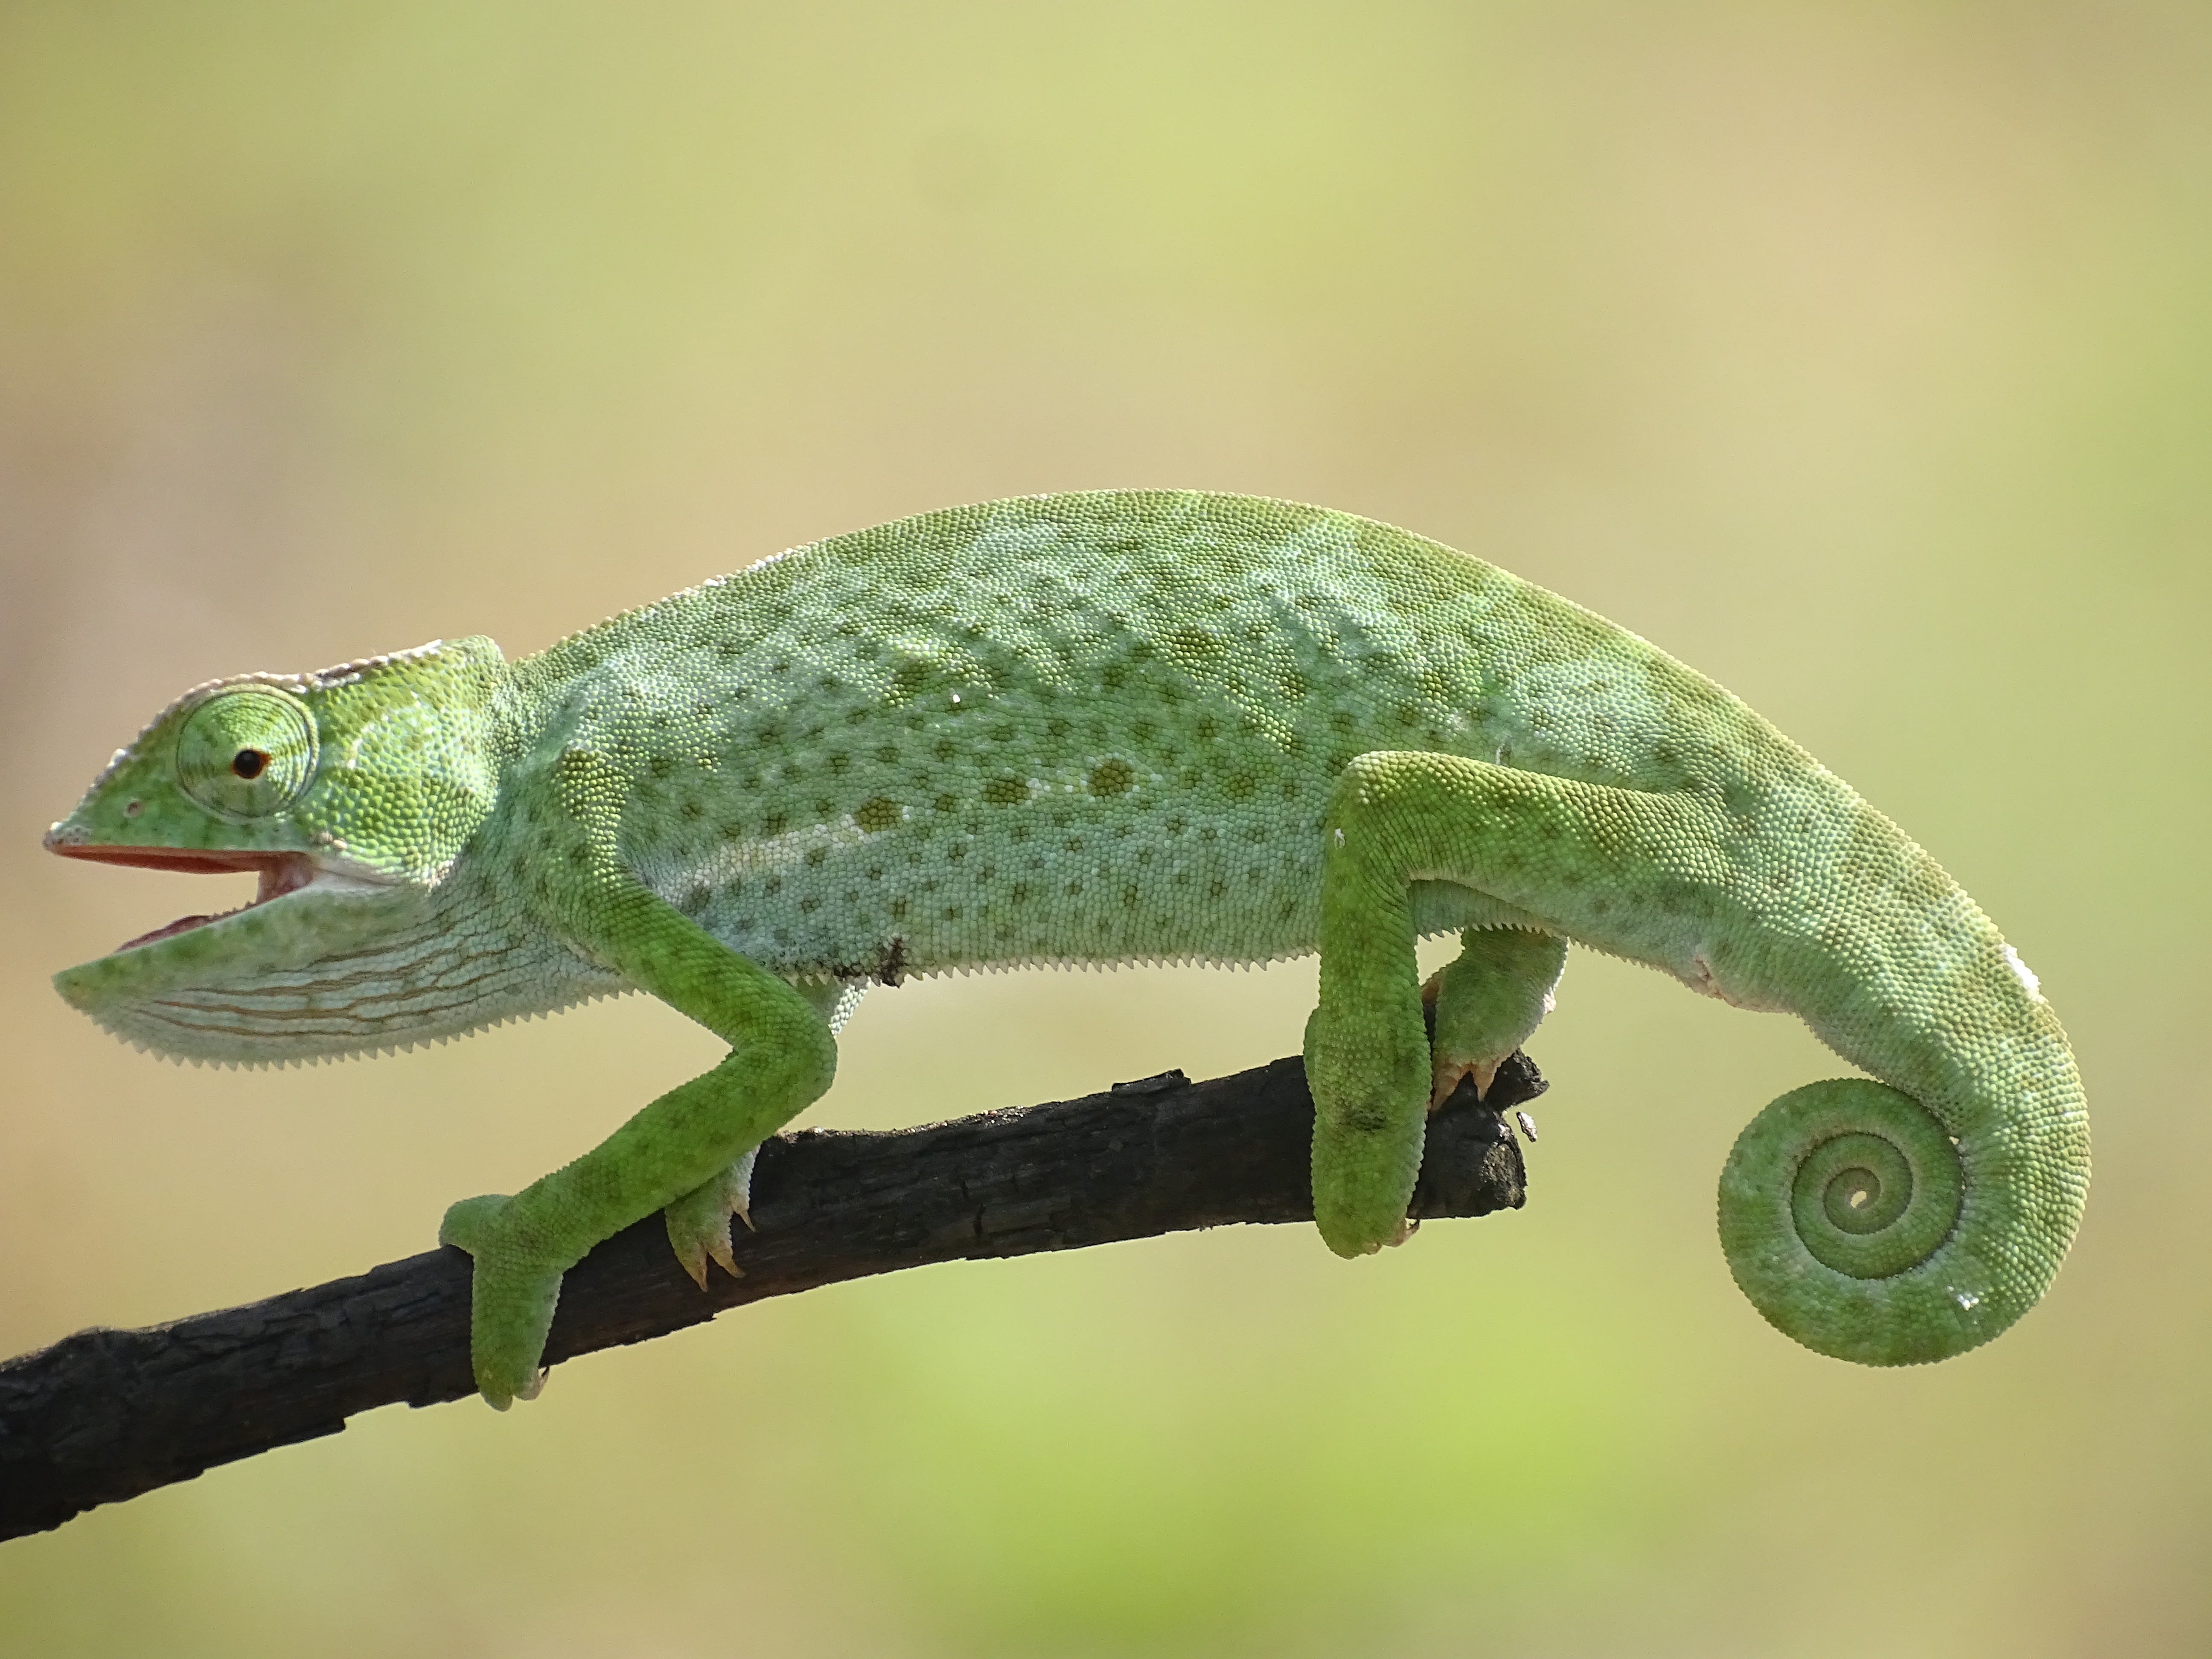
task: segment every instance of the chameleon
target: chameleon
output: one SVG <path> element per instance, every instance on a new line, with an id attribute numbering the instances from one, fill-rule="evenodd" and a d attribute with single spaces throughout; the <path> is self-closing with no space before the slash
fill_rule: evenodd
<path id="1" fill-rule="evenodd" d="M 1877 1366 L 1937 1361 L 1988 1341 L 2039 1300 L 2077 1231 L 2090 1169 L 2085 1098 L 2067 1036 L 2022 957 L 1933 859 L 1845 783 L 1729 692 L 1632 633 L 1479 558 L 1362 516 L 1236 494 L 1113 490 L 1011 498 L 912 516 L 783 552 L 508 662 L 489 638 L 458 638 L 302 675 L 247 674 L 186 691 L 113 759 L 45 842 L 55 854 L 113 864 L 258 875 L 253 900 L 224 915 L 184 918 L 54 978 L 66 1000 L 139 1048 L 202 1063 L 285 1064 L 386 1050 L 633 989 L 655 996 L 729 1043 L 726 1059 L 645 1105 L 596 1148 L 518 1191 L 453 1204 L 439 1237 L 471 1255 L 473 1380 L 494 1407 L 535 1396 L 562 1277 L 599 1241 L 659 1211 L 678 1261 L 704 1287 L 748 1212 L 754 1149 L 830 1085 L 842 1025 L 868 987 L 961 969 L 1160 960 L 1249 964 L 1318 951 L 1318 996 L 1304 1031 L 1315 1218 L 1329 1249 L 1353 1258 L 1403 1239 L 1429 1113 L 1468 1079 L 1480 1093 L 1551 1008 L 1570 941 L 1656 969 L 1737 1007 L 1793 1012 L 1859 1074 L 1808 1083 L 1768 1104 L 1737 1139 L 1718 1182 L 1717 1230 L 1734 1279 L 1771 1324 L 1819 1353 Z M 1416 941 L 1453 932 L 1459 954 L 1424 983 Z"/>

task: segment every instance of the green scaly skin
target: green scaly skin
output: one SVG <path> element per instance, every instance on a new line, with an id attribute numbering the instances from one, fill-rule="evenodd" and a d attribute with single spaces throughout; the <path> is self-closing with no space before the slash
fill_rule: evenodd
<path id="1" fill-rule="evenodd" d="M 1738 1006 L 1790 1011 L 1866 1073 L 1793 1091 L 1746 1129 L 1722 1177 L 1720 1231 L 1735 1278 L 1770 1322 L 1818 1352 L 1875 1364 L 1936 1360 L 1988 1340 L 2039 1299 L 2076 1231 L 2089 1169 L 2083 1095 L 2063 1030 L 2016 952 L 1936 863 L 1840 781 L 1729 694 L 1630 633 L 1492 566 L 1401 531 L 1342 514 L 1237 495 L 1133 492 L 1022 498 L 931 514 L 821 542 L 606 623 L 511 665 L 486 639 L 461 640 L 303 677 L 251 676 L 188 692 L 115 759 L 47 844 L 80 858 L 262 872 L 261 897 L 235 914 L 180 924 L 57 976 L 61 994 L 119 1036 L 168 1054 L 231 1064 L 311 1060 L 438 1038 L 630 988 L 651 992 L 729 1042 L 725 1061 L 647 1105 L 599 1148 L 517 1193 L 454 1205 L 441 1236 L 473 1253 L 475 1372 L 494 1406 L 532 1395 L 562 1274 L 596 1243 L 658 1208 L 693 1275 L 729 1258 L 754 1146 L 830 1086 L 836 1027 L 867 983 L 981 965 L 1321 956 L 1320 1000 L 1307 1029 L 1316 1218 L 1331 1249 L 1354 1256 L 1401 1236 L 1430 1106 L 1467 1073 L 1486 1079 L 1543 1016 L 1569 939 L 1656 967 Z M 1416 937 L 1461 930 L 1463 954 L 1431 982 L 1437 1039 L 1425 1036 Z"/>

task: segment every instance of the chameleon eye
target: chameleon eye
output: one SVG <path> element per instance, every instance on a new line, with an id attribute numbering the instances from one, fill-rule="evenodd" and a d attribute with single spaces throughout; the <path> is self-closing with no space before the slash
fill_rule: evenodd
<path id="1" fill-rule="evenodd" d="M 299 699 L 271 687 L 252 686 L 216 694 L 191 711 L 178 732 L 175 763 L 179 786 L 195 802 L 222 817 L 235 819 L 258 817 L 280 811 L 298 797 L 313 776 L 317 757 L 316 732 L 311 714 Z"/>

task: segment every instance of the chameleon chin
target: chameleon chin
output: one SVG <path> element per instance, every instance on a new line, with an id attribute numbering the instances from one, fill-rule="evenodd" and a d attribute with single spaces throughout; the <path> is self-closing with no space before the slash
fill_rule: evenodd
<path id="1" fill-rule="evenodd" d="M 1269 500 L 1192 492 L 1109 492 L 1012 499 L 921 515 L 822 541 L 613 619 L 511 665 L 488 639 L 454 640 L 301 676 L 256 674 L 190 690 L 118 754 L 46 845 L 73 858 L 260 874 L 257 899 L 227 915 L 185 918 L 56 978 L 63 996 L 124 1039 L 196 1061 L 279 1063 L 377 1051 L 635 988 L 660 998 L 730 1043 L 724 1061 L 646 1106 L 596 1149 L 515 1194 L 456 1203 L 440 1236 L 472 1254 L 474 1376 L 494 1407 L 532 1395 L 562 1274 L 600 1240 L 659 1209 L 678 1259 L 702 1284 L 745 1209 L 752 1149 L 830 1085 L 838 1030 L 869 984 L 968 966 L 1166 959 L 1248 963 L 1319 951 L 1320 999 L 1306 1028 L 1316 1215 L 1328 1248 L 1356 1257 L 1401 1235 L 1431 1106 L 1470 1073 L 1480 1087 L 1547 1012 L 1571 941 L 1645 963 L 1739 1007 L 1793 1012 L 1862 1076 L 1810 1083 L 1771 1103 L 1742 1133 L 1720 1178 L 1719 1232 L 1735 1279 L 1772 1324 L 1820 1352 L 1877 1365 L 1942 1359 L 1996 1336 L 2045 1291 L 2077 1229 L 2089 1173 L 2084 1097 L 2064 1033 L 2020 955 L 1932 859 L 1840 780 L 1729 693 L 1626 630 L 1478 559 L 1370 520 Z M 1454 930 L 1462 953 L 1425 988 L 1414 966 L 1417 938 Z"/>

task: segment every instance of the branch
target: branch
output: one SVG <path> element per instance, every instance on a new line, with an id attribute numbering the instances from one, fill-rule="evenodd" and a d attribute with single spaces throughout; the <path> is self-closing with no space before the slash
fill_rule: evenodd
<path id="1" fill-rule="evenodd" d="M 657 1215 L 601 1243 L 565 1279 L 547 1363 L 671 1333 L 750 1301 L 929 1263 L 1072 1249 L 1232 1223 L 1311 1221 L 1308 1161 L 1313 1109 L 1296 1058 L 1197 1085 L 1176 1071 L 1084 1098 L 881 1133 L 803 1129 L 763 1146 L 752 1186 L 757 1232 L 737 1236 L 740 1279 L 713 1269 L 705 1295 L 678 1267 Z M 473 1393 L 468 1359 L 469 1258 L 446 1248 L 312 1288 L 141 1330 L 89 1329 L 0 1365 L 0 1539 L 52 1528 L 84 1510 L 197 1475 L 210 1467 L 341 1431 L 351 1414 L 398 1401 L 422 1407 Z M 1523 1203 L 1525 1170 L 1499 1115 L 1546 1087 L 1533 1065 L 1516 1054 L 1501 1068 L 1486 1106 L 1474 1103 L 1468 1085 L 1431 1123 L 1413 1214 L 1421 1218 L 1481 1215 Z"/>

